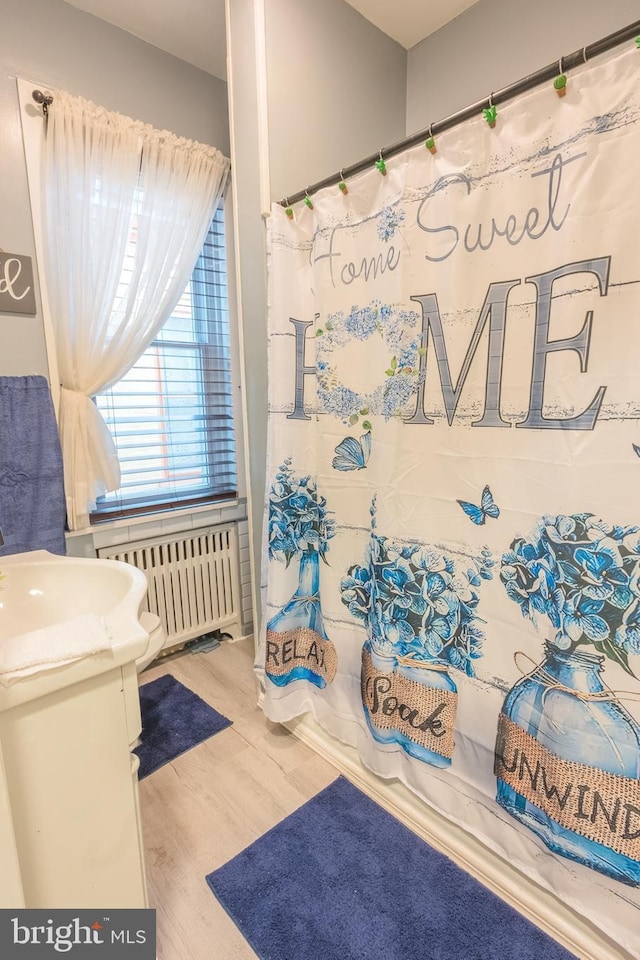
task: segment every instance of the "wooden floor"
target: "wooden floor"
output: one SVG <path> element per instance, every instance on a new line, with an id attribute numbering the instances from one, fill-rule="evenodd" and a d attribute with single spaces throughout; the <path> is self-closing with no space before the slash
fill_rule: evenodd
<path id="1" fill-rule="evenodd" d="M 219 648 L 207 653 L 182 653 L 162 660 L 141 674 L 141 684 L 169 672 L 234 723 L 229 727 L 144 779 L 139 788 L 150 905 L 157 910 L 157 960 L 250 960 L 257 957 L 208 888 L 204 877 L 238 853 L 335 779 L 337 770 L 279 726 L 269 722 L 256 705 L 257 689 L 252 669 L 253 643 L 250 639 L 233 643 L 223 642 Z"/>

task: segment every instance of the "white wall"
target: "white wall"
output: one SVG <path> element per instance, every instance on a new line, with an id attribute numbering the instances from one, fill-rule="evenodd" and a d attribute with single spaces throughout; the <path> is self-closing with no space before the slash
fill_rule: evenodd
<path id="1" fill-rule="evenodd" d="M 259 593 L 267 440 L 267 315 L 265 229 L 261 213 L 269 198 L 278 199 L 287 191 L 292 193 L 404 136 L 406 85 L 406 52 L 341 0 L 227 0 L 227 21 L 232 148 L 237 202 L 239 289 L 242 306 L 247 419 L 252 509 L 252 536 L 256 597 Z M 260 73 L 260 46 L 266 37 L 266 76 Z M 259 132 L 263 122 L 268 121 L 269 148 L 261 144 Z M 261 176 L 267 196 L 260 196 Z M 263 17 L 267 28 L 259 28 Z"/>
<path id="2" fill-rule="evenodd" d="M 544 66 L 633 22 L 640 17 L 640 3 L 636 0 L 582 0 L 562 3 L 557 0 L 482 0 L 409 51 L 407 77 L 407 135 L 416 132 Z"/>
<path id="3" fill-rule="evenodd" d="M 45 85 L 61 87 L 111 109 L 185 136 L 214 145 L 229 156 L 229 143 L 226 84 L 123 31 L 58 0 L 2 0 L 0 15 L 0 207 L 0 249 L 33 257 L 36 269 L 32 224 L 15 77 L 20 77 Z M 35 318 L 0 314 L 0 375 L 48 374 L 41 310 Z"/>

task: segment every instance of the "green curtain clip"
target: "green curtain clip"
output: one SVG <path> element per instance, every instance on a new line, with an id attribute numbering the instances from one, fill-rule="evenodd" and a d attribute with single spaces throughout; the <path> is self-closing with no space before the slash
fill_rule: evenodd
<path id="1" fill-rule="evenodd" d="M 483 115 L 488 124 L 491 128 L 495 127 L 497 115 L 497 110 L 493 102 L 493 93 L 491 93 L 488 100 L 488 107 L 483 110 Z"/>
<path id="2" fill-rule="evenodd" d="M 379 173 L 384 176 L 387 172 L 386 165 L 382 155 L 382 149 L 380 149 L 379 154 L 379 159 L 375 162 L 375 166 Z"/>
<path id="3" fill-rule="evenodd" d="M 290 206 L 288 198 L 286 198 L 281 202 L 285 209 L 285 213 L 287 217 L 291 220 L 293 220 L 294 214 L 292 207 Z"/>
<path id="4" fill-rule="evenodd" d="M 340 172 L 340 179 L 338 185 L 339 190 L 345 195 L 349 193 L 348 188 L 344 178 L 343 169 Z"/>
<path id="5" fill-rule="evenodd" d="M 437 153 L 437 148 L 435 142 L 432 132 L 432 125 L 429 125 L 428 136 L 425 142 L 425 148 L 433 154 Z"/>
<path id="6" fill-rule="evenodd" d="M 564 97 L 566 93 L 567 81 L 567 76 L 564 74 L 562 62 L 563 58 L 561 57 L 558 63 L 559 75 L 554 80 L 553 86 L 556 92 L 559 97 Z"/>
<path id="7" fill-rule="evenodd" d="M 635 38 L 636 47 L 639 49 L 640 49 L 640 36 L 639 36 Z"/>
<path id="8" fill-rule="evenodd" d="M 313 203 L 310 196 L 309 197 L 308 189 L 305 192 L 304 202 L 308 209 L 313 210 Z"/>

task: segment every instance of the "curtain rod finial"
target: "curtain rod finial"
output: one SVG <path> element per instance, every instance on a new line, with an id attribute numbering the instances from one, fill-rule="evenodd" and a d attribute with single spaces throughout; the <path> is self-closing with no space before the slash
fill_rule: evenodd
<path id="1" fill-rule="evenodd" d="M 49 95 L 45 94 L 39 90 L 34 90 L 32 93 L 32 99 L 38 104 L 42 106 L 43 112 L 46 117 L 49 105 L 53 102 L 53 97 Z"/>

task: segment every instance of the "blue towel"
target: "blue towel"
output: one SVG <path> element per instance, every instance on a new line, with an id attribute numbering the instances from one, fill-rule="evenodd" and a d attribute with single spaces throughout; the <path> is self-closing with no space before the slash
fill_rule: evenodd
<path id="1" fill-rule="evenodd" d="M 58 554 L 66 554 L 64 530 L 66 514 L 61 447 L 49 385 L 43 376 L 0 377 L 0 535 L 0 556 L 42 549 Z"/>

